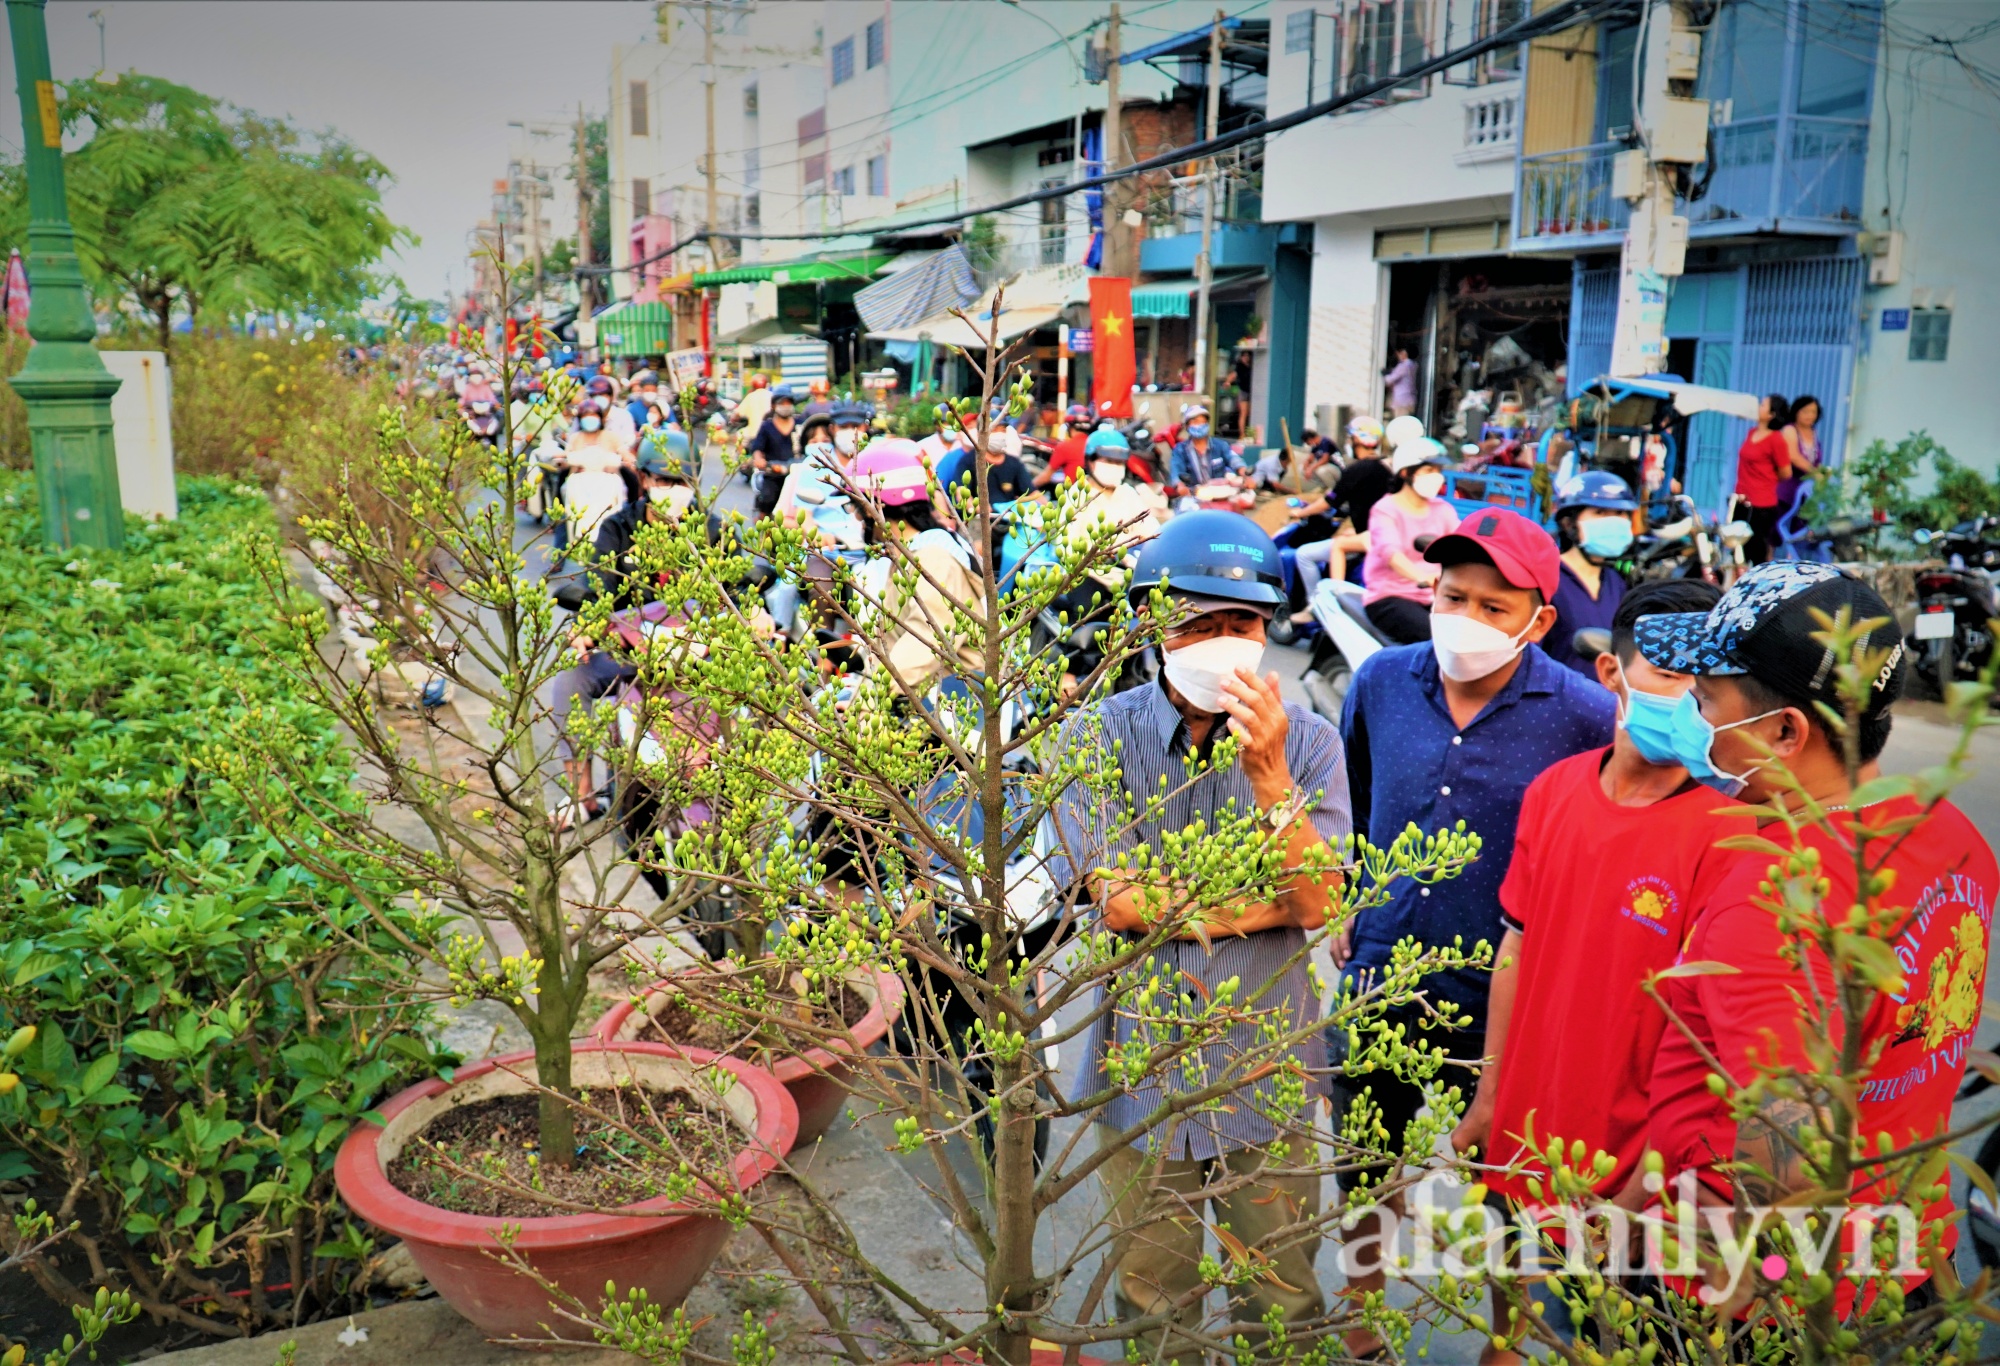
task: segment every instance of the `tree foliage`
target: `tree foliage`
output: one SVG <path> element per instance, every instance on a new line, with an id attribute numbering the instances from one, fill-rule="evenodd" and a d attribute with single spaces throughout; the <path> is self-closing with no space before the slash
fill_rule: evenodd
<path id="1" fill-rule="evenodd" d="M 89 133 L 89 140 L 64 158 L 68 200 L 84 270 L 100 300 L 125 303 L 151 319 L 164 349 L 175 312 L 229 316 L 254 311 L 293 313 L 350 309 L 388 283 L 376 268 L 385 252 L 415 237 L 390 222 L 381 205 L 381 191 L 391 178 L 385 165 L 332 132 L 307 134 L 285 120 L 264 117 L 163 79 L 129 73 L 68 83 L 60 107 L 66 134 Z M 18 161 L 0 167 L 0 231 L 9 245 L 24 246 L 28 214 L 25 171 Z"/>

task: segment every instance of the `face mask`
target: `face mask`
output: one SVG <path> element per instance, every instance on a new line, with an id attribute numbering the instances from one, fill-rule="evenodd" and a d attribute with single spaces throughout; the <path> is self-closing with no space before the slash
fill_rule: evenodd
<path id="1" fill-rule="evenodd" d="M 1582 524 L 1579 544 L 1586 555 L 1602 559 L 1617 557 L 1630 547 L 1634 538 L 1630 522 L 1623 518 L 1606 517 L 1592 519 Z"/>
<path id="2" fill-rule="evenodd" d="M 594 414 L 585 416 L 581 419 L 580 426 L 585 432 L 596 432 L 602 428 L 602 418 Z"/>
<path id="3" fill-rule="evenodd" d="M 1004 436 L 996 433 L 988 437 L 987 449 L 990 454 L 999 455 L 1004 455 L 1008 447 Z"/>
<path id="4" fill-rule="evenodd" d="M 794 408 L 792 404 L 788 403 L 774 405 L 773 411 L 776 416 L 782 418 L 790 418 L 794 412 Z"/>
<path id="5" fill-rule="evenodd" d="M 1680 762 L 1673 745 L 1673 721 L 1680 699 L 1646 692 L 1633 687 L 1623 674 L 1621 664 L 1622 702 L 1618 723 L 1626 732 L 1640 754 L 1648 763 L 1658 766 L 1678 766 Z"/>
<path id="6" fill-rule="evenodd" d="M 1208 423 L 1191 423 L 1186 430 L 1190 438 L 1199 439 L 1207 437 L 1211 431 Z"/>
<path id="7" fill-rule="evenodd" d="M 1435 499 L 1440 493 L 1444 484 L 1444 477 L 1442 473 L 1434 470 L 1425 470 L 1414 477 L 1411 482 L 1411 486 L 1419 495 L 1427 500 Z"/>
<path id="8" fill-rule="evenodd" d="M 1715 726 L 1702 715 L 1695 695 L 1691 691 L 1677 700 L 1671 722 L 1671 741 L 1675 758 L 1698 781 L 1725 796 L 1734 797 L 1741 792 L 1760 763 L 1740 774 L 1730 774 L 1716 768 L 1711 758 L 1715 735 L 1779 714 L 1779 708 L 1720 727 Z"/>
<path id="9" fill-rule="evenodd" d="M 1098 483 L 1107 487 L 1116 487 L 1126 479 L 1127 467 L 1121 463 L 1106 461 L 1096 461 L 1091 463 L 1091 477 Z"/>
<path id="10" fill-rule="evenodd" d="M 1515 659 L 1523 648 L 1528 628 L 1511 638 L 1498 629 L 1467 616 L 1433 612 L 1431 619 L 1433 650 L 1442 673 L 1455 681 L 1468 683 L 1487 677 Z"/>
<path id="11" fill-rule="evenodd" d="M 1221 711 L 1221 687 L 1226 680 L 1233 680 L 1237 669 L 1257 670 L 1266 649 L 1263 642 L 1235 636 L 1217 636 L 1165 651 L 1163 665 L 1167 681 L 1197 710 L 1214 714 Z"/>
<path id="12" fill-rule="evenodd" d="M 834 446 L 841 454 L 848 455 L 854 454 L 858 448 L 859 434 L 856 429 L 849 428 L 836 430 Z"/>
<path id="13" fill-rule="evenodd" d="M 827 459 L 834 454 L 834 447 L 831 442 L 821 441 L 807 443 L 805 451 L 808 458 Z"/>
<path id="14" fill-rule="evenodd" d="M 695 491 L 691 486 L 675 484 L 654 486 L 647 490 L 649 499 L 654 504 L 661 505 L 675 517 L 685 512 L 694 500 Z"/>

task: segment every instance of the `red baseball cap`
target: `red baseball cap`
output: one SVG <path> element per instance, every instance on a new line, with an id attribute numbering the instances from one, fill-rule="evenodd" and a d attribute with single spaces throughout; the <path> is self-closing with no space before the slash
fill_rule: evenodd
<path id="1" fill-rule="evenodd" d="M 1454 532 L 1437 538 L 1424 553 L 1425 560 L 1443 566 L 1467 562 L 1490 562 L 1511 586 L 1539 590 L 1545 603 L 1551 602 L 1559 584 L 1559 550 L 1546 530 L 1518 513 L 1502 508 L 1484 508 L 1465 517 Z"/>

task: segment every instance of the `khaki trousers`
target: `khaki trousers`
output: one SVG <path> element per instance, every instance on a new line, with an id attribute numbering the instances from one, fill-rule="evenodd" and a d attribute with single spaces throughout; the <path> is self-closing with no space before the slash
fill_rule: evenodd
<path id="1" fill-rule="evenodd" d="M 1264 1148 L 1239 1149 L 1215 1158 L 1159 1161 L 1138 1146 L 1118 1144 L 1100 1170 L 1119 1236 L 1111 1251 L 1117 1262 L 1116 1302 L 1121 1321 L 1157 1314 L 1202 1283 L 1199 1271 L 1206 1231 L 1203 1206 L 1246 1247 L 1263 1252 L 1267 1274 L 1257 1274 L 1231 1294 L 1231 1319 L 1258 1322 L 1274 1305 L 1288 1324 L 1322 1315 L 1325 1305 L 1314 1267 L 1319 1241 L 1317 1234 L 1292 1238 L 1278 1251 L 1258 1245 L 1279 1230 L 1311 1220 L 1318 1213 L 1319 1177 L 1291 1175 L 1252 1181 L 1211 1200 L 1199 1195 L 1206 1186 L 1226 1178 L 1255 1176 L 1267 1162 Z M 1137 1339 L 1150 1361 L 1201 1361 L 1201 1352 L 1175 1331 L 1150 1332 Z M 1180 1330 L 1198 1330 L 1206 1314 L 1199 1298 L 1176 1312 L 1174 1323 Z M 1288 1162 L 1298 1163 L 1306 1150 L 1304 1140 L 1293 1137 Z M 1113 1131 L 1099 1128 L 1099 1148 L 1114 1147 Z M 1232 1255 L 1226 1245 L 1215 1252 L 1226 1264 Z M 1251 1333 L 1254 1346 L 1263 1334 Z"/>

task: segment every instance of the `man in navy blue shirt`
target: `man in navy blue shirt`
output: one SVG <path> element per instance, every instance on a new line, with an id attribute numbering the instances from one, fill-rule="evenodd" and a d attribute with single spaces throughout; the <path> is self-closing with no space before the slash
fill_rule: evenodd
<path id="1" fill-rule="evenodd" d="M 1616 705 L 1610 692 L 1532 648 L 1554 627 L 1559 556 L 1554 542 L 1539 526 L 1505 509 L 1481 509 L 1429 546 L 1424 558 L 1442 567 L 1432 608 L 1432 641 L 1384 650 L 1362 663 L 1345 703 L 1342 725 L 1355 827 L 1384 847 L 1411 823 L 1429 833 L 1463 824 L 1482 838 L 1481 854 L 1459 876 L 1428 886 L 1397 880 L 1387 904 L 1360 913 L 1333 949 L 1345 983 L 1364 990 L 1404 938 L 1432 948 L 1498 946 L 1502 936 L 1499 889 L 1509 866 L 1521 802 L 1527 786 L 1552 762 L 1612 742 Z M 1464 1058 L 1478 1053 L 1491 968 L 1435 973 L 1419 986 L 1433 1009 L 1448 1009 L 1456 1028 L 1444 1027 L 1419 1006 L 1391 1013 L 1409 1043 Z M 1427 1098 L 1419 1085 L 1382 1070 L 1345 1074 L 1346 1030 L 1332 1029 L 1334 1123 L 1365 1087 L 1396 1145 Z M 1469 1098 L 1477 1081 L 1471 1069 L 1447 1066 L 1429 1085 L 1438 1092 L 1455 1085 Z M 1383 1285 L 1380 1263 L 1344 1268 L 1356 1296 Z M 1351 1238 L 1360 1248 L 1381 1237 L 1378 1215 L 1364 1215 Z M 1350 1334 L 1350 1351 L 1373 1350 L 1372 1334 Z"/>

